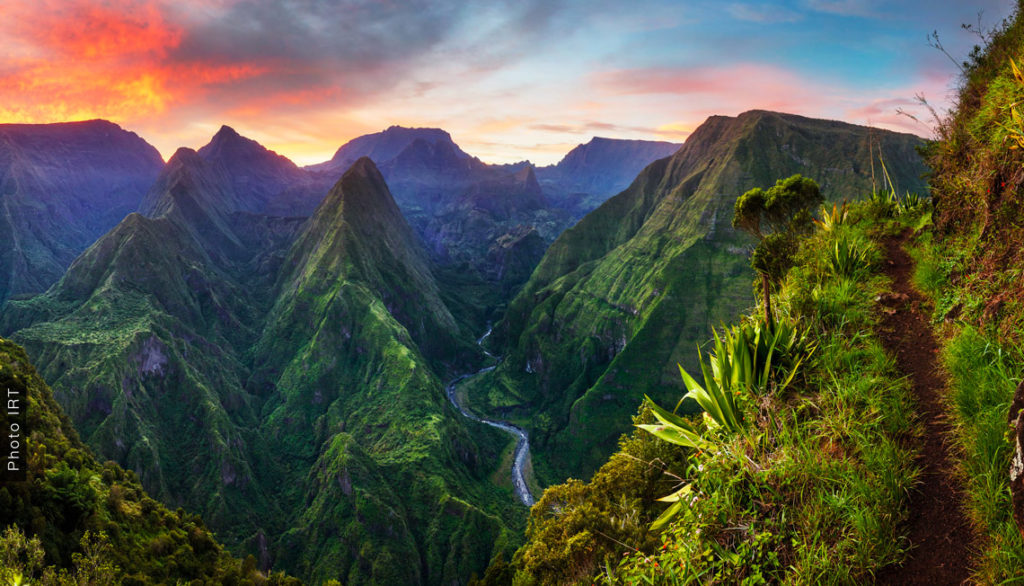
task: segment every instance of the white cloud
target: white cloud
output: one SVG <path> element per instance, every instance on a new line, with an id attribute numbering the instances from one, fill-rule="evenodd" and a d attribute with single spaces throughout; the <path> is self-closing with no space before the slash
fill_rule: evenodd
<path id="1" fill-rule="evenodd" d="M 728 6 L 729 13 L 735 18 L 741 20 L 765 24 L 786 23 L 792 23 L 802 20 L 802 15 L 784 7 L 776 5 L 750 4 L 748 3 L 734 3 Z"/>

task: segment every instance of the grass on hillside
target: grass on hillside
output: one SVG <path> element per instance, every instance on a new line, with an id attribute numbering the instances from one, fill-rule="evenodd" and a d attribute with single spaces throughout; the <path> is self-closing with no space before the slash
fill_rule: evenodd
<path id="1" fill-rule="evenodd" d="M 975 579 L 981 583 L 1024 583 L 1024 541 L 1013 519 L 1009 486 L 1009 470 L 1013 444 L 1007 419 L 1014 392 L 1024 372 L 1024 347 L 1001 341 L 998 333 L 991 325 L 980 328 L 955 319 L 962 312 L 973 316 L 984 305 L 970 287 L 950 285 L 950 275 L 961 268 L 967 256 L 961 242 L 952 239 L 941 245 L 927 232 L 919 237 L 911 251 L 917 261 L 916 286 L 931 297 L 935 306 L 934 319 L 942 334 L 943 362 L 949 377 L 948 407 L 953 424 L 960 471 L 967 495 L 968 516 L 982 541 L 975 562 Z M 966 307 L 952 312 L 953 307 Z"/>
<path id="2" fill-rule="evenodd" d="M 880 569 L 905 558 L 907 543 L 901 532 L 908 496 L 918 477 L 912 440 L 920 434 L 909 387 L 876 337 L 875 297 L 889 288 L 886 280 L 876 269 L 882 256 L 871 234 L 897 206 L 883 202 L 854 205 L 848 219 L 818 231 L 804 243 L 796 265 L 776 296 L 777 316 L 807 331 L 817 348 L 786 390 L 763 393 L 740 404 L 745 427 L 742 432 L 727 434 L 695 423 L 714 446 L 698 450 L 670 446 L 675 461 L 660 478 L 660 497 L 690 485 L 683 508 L 662 534 L 649 530 L 649 523 L 667 507 L 661 503 L 618 500 L 608 489 L 626 484 L 637 469 L 621 465 L 621 458 L 640 458 L 637 451 L 622 451 L 604 466 L 589 486 L 574 482 L 549 489 L 532 514 L 527 545 L 516 554 L 507 571 L 515 585 L 549 581 L 616 584 L 705 582 L 757 584 L 762 583 L 841 584 L 868 581 Z M 603 508 L 605 515 L 634 519 L 626 531 L 601 525 L 600 534 L 579 517 L 580 511 Z M 622 446 L 627 449 L 648 434 L 636 430 Z M 903 216 L 904 222 L 918 222 L 921 214 Z M 571 576 L 552 569 L 572 566 Z M 574 526 L 565 528 L 566 515 L 572 515 Z M 589 543 L 587 557 L 577 553 Z"/>

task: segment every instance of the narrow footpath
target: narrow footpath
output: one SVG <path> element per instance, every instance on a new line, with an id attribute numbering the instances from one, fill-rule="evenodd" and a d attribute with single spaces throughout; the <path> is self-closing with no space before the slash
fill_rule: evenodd
<path id="1" fill-rule="evenodd" d="M 950 443 L 951 431 L 942 402 L 945 386 L 938 363 L 939 346 L 934 337 L 927 317 L 922 309 L 924 298 L 911 285 L 914 263 L 902 247 L 908 236 L 907 232 L 901 236 L 888 239 L 883 243 L 887 256 L 884 273 L 893 281 L 893 291 L 879 298 L 882 317 L 878 332 L 884 347 L 895 357 L 899 369 L 911 382 L 924 430 L 922 450 L 917 463 L 922 468 L 921 483 L 910 495 L 909 518 L 906 525 L 912 549 L 904 565 L 884 568 L 877 577 L 878 584 L 921 585 L 958 585 L 969 579 L 973 534 L 962 509 L 963 493 L 956 476 Z"/>

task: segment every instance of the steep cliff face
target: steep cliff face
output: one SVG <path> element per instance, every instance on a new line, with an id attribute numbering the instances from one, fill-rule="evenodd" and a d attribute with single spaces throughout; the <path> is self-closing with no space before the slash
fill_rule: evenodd
<path id="1" fill-rule="evenodd" d="M 577 146 L 555 165 L 539 168 L 537 172 L 542 186 L 556 204 L 569 210 L 577 217 L 581 217 L 598 206 L 612 196 L 627 188 L 639 172 L 653 161 L 670 156 L 678 150 L 681 144 L 661 141 L 626 140 L 595 137 L 587 143 Z"/>
<path id="2" fill-rule="evenodd" d="M 840 123 L 758 111 L 731 118 L 713 117 L 700 127 L 674 156 L 650 164 L 625 192 L 615 196 L 563 234 L 553 243 L 521 292 L 514 299 L 497 331 L 509 349 L 506 358 L 492 377 L 496 391 L 478 399 L 480 408 L 522 416 L 522 422 L 533 430 L 541 474 L 549 481 L 589 474 L 610 452 L 645 393 L 666 400 L 678 392 L 678 363 L 692 364 L 696 344 L 706 341 L 709 329 L 752 303 L 748 239 L 730 228 L 734 199 L 751 187 L 773 185 L 776 179 L 799 173 L 816 179 L 830 200 L 871 193 L 871 153 L 883 152 L 886 164 L 900 189 L 919 190 L 924 167 L 915 151 L 919 138 Z"/>
<path id="3" fill-rule="evenodd" d="M 80 256 L 60 281 L 44 295 L 9 303 L 0 316 L 0 326 L 28 348 L 87 442 L 103 456 L 138 471 L 143 486 L 167 502 L 200 512 L 232 547 L 315 580 L 340 577 L 353 582 L 448 583 L 482 571 L 492 556 L 516 541 L 507 528 L 516 524 L 510 497 L 489 482 L 507 440 L 497 432 L 465 422 L 447 403 L 438 375 L 477 352 L 444 303 L 426 255 L 369 158 L 357 161 L 306 222 L 245 211 L 260 205 L 259 194 L 239 188 L 235 168 L 183 148 L 169 162 L 142 206 L 148 215 L 131 214 Z M 493 538 L 483 542 L 465 536 L 466 527 Z"/>
<path id="4" fill-rule="evenodd" d="M 276 507 L 256 481 L 251 451 L 257 412 L 253 397 L 243 390 L 246 376 L 243 353 L 255 334 L 254 322 L 260 310 L 259 293 L 270 286 L 251 274 L 243 287 L 239 271 L 250 254 L 229 224 L 230 209 L 238 203 L 225 174 L 185 148 L 172 157 L 147 198 L 146 211 L 155 217 L 131 214 L 83 253 L 59 282 L 46 293 L 29 300 L 10 302 L 0 317 L 0 329 L 22 343 L 57 390 L 57 397 L 88 444 L 104 457 L 137 471 L 146 489 L 166 502 L 199 511 L 231 542 L 262 527 Z"/>
<path id="5" fill-rule="evenodd" d="M 134 134 L 108 122 L 96 121 L 40 125 L 0 124 L 0 304 L 11 295 L 42 292 L 58 279 L 78 254 L 137 207 L 164 164 L 157 150 Z"/>

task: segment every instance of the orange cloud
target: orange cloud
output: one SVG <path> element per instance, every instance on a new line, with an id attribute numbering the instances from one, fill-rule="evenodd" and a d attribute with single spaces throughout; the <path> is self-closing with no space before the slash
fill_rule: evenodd
<path id="1" fill-rule="evenodd" d="M 59 59 L 69 59 L 93 61 L 112 60 L 132 60 L 144 55 L 162 56 L 181 42 L 182 29 L 169 22 L 160 6 L 153 2 L 144 0 L 112 0 L 101 4 L 83 1 L 59 2 L 49 0 L 41 2 L 17 3 L 9 10 L 15 16 L 9 20 L 16 35 L 27 38 Z"/>
<path id="2" fill-rule="evenodd" d="M 72 119 L 103 118 L 119 121 L 158 115 L 177 104 L 198 99 L 212 86 L 257 77 L 267 71 L 267 67 L 255 64 L 226 64 L 174 61 L 170 56 L 183 40 L 185 31 L 172 17 L 165 5 L 151 0 L 110 0 L 104 3 L 47 0 L 14 3 L 5 10 L 5 23 L 0 26 L 0 46 L 16 46 L 18 58 L 7 61 L 0 73 L 0 122 L 48 122 Z"/>
<path id="3" fill-rule="evenodd" d="M 682 141 L 690 135 L 696 127 L 692 124 L 680 122 L 676 122 L 658 126 L 654 131 L 659 135 L 670 140 Z"/>

